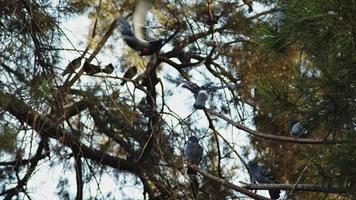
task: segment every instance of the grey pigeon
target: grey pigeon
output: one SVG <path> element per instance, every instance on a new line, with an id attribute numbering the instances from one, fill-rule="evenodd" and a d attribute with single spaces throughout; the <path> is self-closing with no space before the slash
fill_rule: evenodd
<path id="1" fill-rule="evenodd" d="M 197 95 L 196 100 L 194 104 L 194 108 L 199 109 L 203 109 L 205 108 L 205 104 L 209 96 L 207 92 L 204 90 L 200 90 Z"/>
<path id="2" fill-rule="evenodd" d="M 294 121 L 293 123 L 292 121 L 290 128 L 290 132 L 293 136 L 300 137 L 307 134 L 308 132 L 308 131 L 302 123 L 298 121 Z"/>
<path id="3" fill-rule="evenodd" d="M 63 76 L 69 73 L 74 73 L 76 69 L 78 69 L 80 67 L 82 58 L 83 57 L 79 57 L 75 59 L 70 62 L 66 67 L 62 74 Z"/>
<path id="4" fill-rule="evenodd" d="M 137 73 L 137 67 L 135 66 L 130 67 L 129 70 L 128 68 L 124 74 L 123 78 L 130 79 L 132 79 Z M 122 86 L 128 81 L 124 80 L 119 84 Z"/>
<path id="5" fill-rule="evenodd" d="M 184 152 L 184 156 L 185 160 L 191 164 L 198 166 L 202 158 L 203 153 L 203 149 L 201 145 L 199 145 L 198 138 L 195 136 L 191 136 L 190 138 L 189 136 L 188 142 L 185 147 Z M 196 172 L 190 168 L 188 168 L 187 173 L 189 175 L 195 175 L 198 173 Z"/>
<path id="6" fill-rule="evenodd" d="M 143 25 L 148 11 L 152 6 L 152 2 L 148 0 L 147 1 L 141 0 L 136 6 L 135 11 L 133 15 L 133 25 L 134 31 L 132 31 L 131 27 L 125 19 L 121 18 L 120 21 L 120 31 L 124 39 L 128 46 L 135 50 L 139 52 L 141 56 L 144 55 L 151 55 L 157 52 L 161 49 L 164 44 L 164 40 L 161 39 L 152 41 L 148 41 L 144 39 L 143 32 Z"/>
<path id="7" fill-rule="evenodd" d="M 252 180 L 262 184 L 276 183 L 276 181 L 274 177 L 268 171 L 264 166 L 260 166 L 256 161 L 251 161 L 248 163 L 249 171 L 250 171 Z M 276 189 L 271 189 L 270 191 L 269 189 L 269 194 L 272 199 L 278 199 L 280 196 L 280 190 Z"/>

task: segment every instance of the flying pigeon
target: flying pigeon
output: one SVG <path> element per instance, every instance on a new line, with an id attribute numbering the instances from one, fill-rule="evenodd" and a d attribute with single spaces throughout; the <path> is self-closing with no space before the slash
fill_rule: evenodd
<path id="1" fill-rule="evenodd" d="M 258 183 L 265 184 L 272 183 L 276 183 L 275 179 L 268 171 L 264 166 L 260 166 L 256 161 L 251 161 L 248 163 L 249 171 L 250 171 L 252 180 L 257 182 Z M 280 190 L 276 189 L 271 189 L 270 191 L 269 189 L 269 194 L 272 199 L 278 199 L 280 196 Z"/>
<path id="2" fill-rule="evenodd" d="M 308 132 L 308 131 L 302 123 L 298 121 L 293 121 L 291 124 L 290 128 L 290 132 L 293 136 L 298 137 L 300 137 L 307 134 Z"/>
<path id="3" fill-rule="evenodd" d="M 137 74 L 137 70 L 136 66 L 131 66 L 133 67 L 128 68 L 124 74 L 123 78 L 130 79 L 131 79 Z M 124 80 L 119 84 L 122 86 L 128 81 Z"/>
<path id="4" fill-rule="evenodd" d="M 63 76 L 69 73 L 74 73 L 76 69 L 78 69 L 80 67 L 82 58 L 83 57 L 79 57 L 75 59 L 70 62 L 66 67 L 62 74 Z"/>
<path id="5" fill-rule="evenodd" d="M 167 79 L 171 82 L 175 83 L 179 85 L 181 84 L 183 88 L 185 88 L 192 92 L 194 96 L 195 100 L 195 102 L 194 107 L 197 109 L 201 109 L 205 108 L 205 103 L 209 96 L 216 91 L 220 89 L 227 88 L 233 88 L 238 86 L 234 84 L 229 84 L 221 86 L 215 86 L 211 84 L 213 83 L 209 83 L 202 86 L 199 86 L 195 83 L 190 81 L 182 80 L 174 80 L 168 77 Z"/>
<path id="6" fill-rule="evenodd" d="M 199 145 L 198 138 L 195 136 L 191 136 L 190 138 L 189 136 L 188 142 L 185 147 L 184 152 L 184 157 L 186 161 L 193 165 L 198 166 L 202 158 L 203 153 L 203 149 L 201 145 Z M 189 168 L 188 167 L 187 174 L 190 175 L 195 175 L 198 173 L 193 170 Z"/>
<path id="7" fill-rule="evenodd" d="M 161 49 L 164 44 L 164 40 L 162 39 L 152 41 L 148 41 L 144 39 L 143 32 L 143 26 L 148 10 L 150 10 L 152 6 L 152 2 L 147 0 L 148 1 L 140 0 L 136 6 L 135 11 L 133 15 L 133 27 L 134 31 L 132 31 L 131 27 L 125 19 L 121 18 L 120 21 L 120 31 L 123 38 L 127 44 L 129 46 L 134 50 L 139 52 L 141 56 L 146 55 L 151 55 L 157 52 Z"/>

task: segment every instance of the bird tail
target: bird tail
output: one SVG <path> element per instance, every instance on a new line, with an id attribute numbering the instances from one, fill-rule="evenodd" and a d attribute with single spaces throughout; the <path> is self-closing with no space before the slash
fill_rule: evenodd
<path id="1" fill-rule="evenodd" d="M 188 167 L 187 172 L 188 175 L 197 175 L 197 172 L 192 169 Z"/>
<path id="2" fill-rule="evenodd" d="M 278 199 L 280 196 L 280 192 L 282 191 L 275 189 L 273 190 L 269 190 L 269 194 L 272 200 L 273 199 Z"/>
<path id="3" fill-rule="evenodd" d="M 189 176 L 191 189 L 192 189 L 192 193 L 195 199 L 197 199 L 197 196 L 199 187 L 199 183 L 196 176 Z"/>
<path id="4" fill-rule="evenodd" d="M 124 86 L 126 82 L 124 79 L 120 84 L 122 86 Z"/>

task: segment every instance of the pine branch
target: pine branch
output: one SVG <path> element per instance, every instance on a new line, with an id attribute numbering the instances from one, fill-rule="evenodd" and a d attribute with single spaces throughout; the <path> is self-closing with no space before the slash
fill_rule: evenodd
<path id="1" fill-rule="evenodd" d="M 205 109 L 205 111 L 209 112 L 211 114 L 221 118 L 230 124 L 241 130 L 243 130 L 252 135 L 258 137 L 266 139 L 275 140 L 285 142 L 297 143 L 302 144 L 323 144 L 327 145 L 341 143 L 347 142 L 343 140 L 334 140 L 316 139 L 296 138 L 292 137 L 275 135 L 263 133 L 258 131 L 255 131 L 232 120 L 224 116 L 223 114 L 217 113 L 209 109 Z"/>
<path id="2" fill-rule="evenodd" d="M 224 186 L 229 188 L 246 195 L 256 200 L 272 200 L 252 192 L 247 189 L 244 188 L 231 183 L 223 179 L 221 179 L 209 173 L 203 171 L 195 166 L 191 165 L 192 164 L 187 163 L 188 167 L 195 171 L 196 171 L 201 174 L 206 178 L 216 182 Z"/>
<path id="3" fill-rule="evenodd" d="M 350 189 L 344 187 L 334 186 L 327 186 L 311 184 L 247 184 L 243 182 L 240 182 L 244 184 L 245 184 L 244 188 L 252 190 L 268 190 L 272 189 L 287 190 L 304 191 L 317 192 L 327 193 L 331 193 L 344 194 L 350 192 Z"/>
<path id="4" fill-rule="evenodd" d="M 92 148 L 87 146 L 79 141 L 73 135 L 62 129 L 55 123 L 49 119 L 42 115 L 37 112 L 13 95 L 4 92 L 0 92 L 0 108 L 1 108 L 7 111 L 12 115 L 18 119 L 21 123 L 25 123 L 40 134 L 57 140 L 61 141 L 61 143 L 71 148 L 73 151 L 80 152 L 83 158 L 88 158 L 102 164 L 121 170 L 128 171 L 133 173 L 137 172 L 137 168 L 129 161 L 112 156 L 106 153 Z"/>

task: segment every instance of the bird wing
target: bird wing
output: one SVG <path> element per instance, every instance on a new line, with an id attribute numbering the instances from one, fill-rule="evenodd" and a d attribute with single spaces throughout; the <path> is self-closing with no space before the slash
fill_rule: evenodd
<path id="1" fill-rule="evenodd" d="M 131 27 L 125 19 L 121 18 L 120 21 L 120 31 L 124 39 L 129 46 L 134 49 L 140 51 L 144 48 L 148 46 L 148 41 L 143 40 L 136 37 L 131 28 Z"/>
<path id="2" fill-rule="evenodd" d="M 207 89 L 205 89 L 209 92 L 208 93 L 217 91 L 217 90 L 225 88 L 229 88 L 232 89 L 237 87 L 237 85 L 233 84 L 226 84 L 228 85 L 216 86 L 207 86 Z"/>
<path id="3" fill-rule="evenodd" d="M 201 86 L 200 88 L 196 83 L 188 81 L 186 81 L 182 80 L 181 83 L 183 83 L 182 87 L 187 89 L 191 91 L 192 93 L 196 94 L 201 90 Z"/>
<path id="4" fill-rule="evenodd" d="M 133 32 L 132 31 L 130 26 L 126 20 L 122 18 L 120 20 L 120 30 L 121 34 L 125 37 L 135 37 Z"/>
<path id="5" fill-rule="evenodd" d="M 136 36 L 138 40 L 147 42 L 144 38 L 143 28 L 145 27 L 145 20 L 148 12 L 151 8 L 152 6 L 152 2 L 149 0 L 141 0 L 137 3 L 133 16 L 133 25 L 135 36 Z"/>

